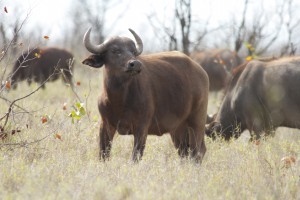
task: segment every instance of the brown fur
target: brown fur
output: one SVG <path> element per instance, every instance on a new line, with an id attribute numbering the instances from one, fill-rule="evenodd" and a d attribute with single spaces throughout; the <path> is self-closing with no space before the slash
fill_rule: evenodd
<path id="1" fill-rule="evenodd" d="M 72 67 L 70 64 L 74 56 L 69 52 L 65 50 L 56 48 L 38 48 L 34 49 L 31 49 L 27 52 L 22 54 L 17 60 L 12 70 L 10 77 L 13 88 L 17 88 L 17 83 L 26 79 L 29 85 L 33 81 L 43 84 L 47 79 L 47 78 L 51 76 L 50 82 L 58 79 L 60 75 L 61 70 L 63 70 L 64 76 L 65 81 L 72 85 Z"/>
<path id="2" fill-rule="evenodd" d="M 211 137 L 214 131 L 219 132 L 226 139 L 230 139 L 232 136 L 237 137 L 246 129 L 255 133 L 255 137 L 259 138 L 262 133 L 269 135 L 275 131 L 279 126 L 294 128 L 300 128 L 300 124 L 299 120 L 300 116 L 300 94 L 299 90 L 300 80 L 300 57 L 290 57 L 286 58 L 263 60 L 264 61 L 254 60 L 240 67 L 236 72 L 222 102 L 221 107 L 212 123 L 210 123 L 206 132 Z"/>
<path id="3" fill-rule="evenodd" d="M 231 71 L 237 66 L 241 64 L 241 60 L 237 54 L 236 52 L 233 52 L 227 49 L 210 49 L 212 50 L 208 50 L 200 52 L 194 52 L 191 56 L 194 60 L 202 66 L 207 73 L 210 81 L 210 91 L 218 91 L 225 88 L 231 78 Z"/>
<path id="4" fill-rule="evenodd" d="M 134 148 L 132 154 L 132 160 L 137 161 L 142 157 L 146 142 L 146 138 L 148 134 L 156 135 L 160 136 L 169 132 L 176 148 L 180 156 L 188 156 L 189 150 L 191 153 L 191 157 L 197 161 L 201 161 L 206 151 L 204 140 L 206 115 L 208 98 L 208 77 L 204 70 L 196 63 L 185 55 L 179 52 L 168 52 L 136 56 L 136 52 L 134 42 L 128 38 L 122 37 L 116 37 L 110 39 L 107 43 L 105 53 L 100 55 L 94 54 L 82 62 L 85 64 L 99 68 L 104 64 L 104 87 L 98 105 L 102 119 L 100 129 L 100 158 L 105 159 L 109 158 L 112 140 L 117 130 L 120 135 L 134 134 Z M 135 69 L 129 71 L 130 65 L 133 61 L 135 64 L 130 66 Z"/>

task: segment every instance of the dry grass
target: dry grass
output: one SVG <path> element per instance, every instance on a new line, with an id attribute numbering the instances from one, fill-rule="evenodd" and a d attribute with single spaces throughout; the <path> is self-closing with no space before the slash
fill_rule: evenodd
<path id="1" fill-rule="evenodd" d="M 0 199 L 300 199 L 300 184 L 299 180 L 300 170 L 300 136 L 299 131 L 290 129 L 282 129 L 276 133 L 276 137 L 263 141 L 258 145 L 248 143 L 246 134 L 240 139 L 226 143 L 220 140 L 212 141 L 206 137 L 207 153 L 201 167 L 188 160 L 180 160 L 168 135 L 160 137 L 149 136 L 143 160 L 137 164 L 130 163 L 133 140 L 133 136 L 116 136 L 113 145 L 111 161 L 103 163 L 98 160 L 98 146 L 97 141 L 99 116 L 96 107 L 97 96 L 100 92 L 99 80 L 100 72 L 84 68 L 85 71 L 77 68 L 76 79 L 81 81 L 81 85 L 76 87 L 78 94 L 87 101 L 87 108 L 90 118 L 85 117 L 78 123 L 72 124 L 70 119 L 67 115 L 70 110 L 70 105 L 78 101 L 71 90 L 60 82 L 49 83 L 45 91 L 39 91 L 31 97 L 17 103 L 25 109 L 32 111 L 30 115 L 23 113 L 15 113 L 14 118 L 9 125 L 11 129 L 18 128 L 23 131 L 0 142 Z M 4 94 L 7 98 L 12 99 L 22 96 L 35 88 L 35 86 L 28 87 L 24 82 L 17 90 Z M 281 160 L 285 156 L 292 156 L 296 157 L 296 162 L 289 167 L 285 167 Z M 209 111 L 216 111 L 217 101 L 211 95 Z M 50 115 L 52 119 L 43 125 L 40 118 L 45 114 Z M 0 100 L 1 116 L 7 109 L 7 105 L 4 101 Z M 62 107 L 64 102 L 68 102 L 68 110 L 64 111 Z M 89 92 L 89 80 L 92 80 L 91 84 L 92 92 Z M 62 140 L 55 138 L 55 134 L 59 134 Z M 41 142 L 34 142 L 46 136 Z M 12 145 L 16 143 L 24 146 Z"/>

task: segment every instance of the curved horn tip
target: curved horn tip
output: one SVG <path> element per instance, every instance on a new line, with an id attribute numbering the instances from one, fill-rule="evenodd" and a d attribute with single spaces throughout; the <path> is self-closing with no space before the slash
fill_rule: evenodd
<path id="1" fill-rule="evenodd" d="M 90 38 L 90 34 L 92 27 L 90 27 L 86 32 L 83 38 L 83 41 L 84 45 L 89 52 L 96 54 L 101 54 L 105 49 L 105 44 L 95 45 L 91 44 Z"/>
<path id="2" fill-rule="evenodd" d="M 89 36 L 91 31 L 92 27 L 89 27 L 87 31 L 85 33 L 83 39 L 84 44 L 85 42 L 85 40 L 90 38 L 86 36 Z"/>
<path id="3" fill-rule="evenodd" d="M 93 27 L 89 27 L 87 31 L 86 30 L 86 34 L 91 32 L 92 28 Z"/>
<path id="4" fill-rule="evenodd" d="M 135 31 L 133 29 L 129 28 L 128 29 L 132 34 L 134 32 L 135 34 Z"/>
<path id="5" fill-rule="evenodd" d="M 137 33 L 130 28 L 129 29 L 129 30 L 133 35 L 135 39 L 137 47 L 137 51 L 136 56 L 140 55 L 142 53 L 143 49 L 143 43 L 141 39 Z"/>
<path id="6" fill-rule="evenodd" d="M 90 33 L 92 29 L 92 27 L 89 27 L 87 31 L 88 32 Z"/>

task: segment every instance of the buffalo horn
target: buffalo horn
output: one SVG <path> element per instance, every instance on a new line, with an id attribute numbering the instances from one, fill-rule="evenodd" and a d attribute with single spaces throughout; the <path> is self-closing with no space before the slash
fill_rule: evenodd
<path id="1" fill-rule="evenodd" d="M 93 45 L 90 40 L 90 33 L 92 28 L 90 27 L 85 34 L 83 40 L 85 46 L 88 51 L 95 54 L 99 54 L 103 53 L 103 52 L 105 49 L 105 44 Z"/>
<path id="2" fill-rule="evenodd" d="M 131 29 L 128 30 L 133 34 L 133 35 L 136 41 L 136 42 L 137 48 L 136 46 L 137 50 L 137 54 L 136 56 L 140 55 L 143 51 L 143 43 L 140 37 Z"/>

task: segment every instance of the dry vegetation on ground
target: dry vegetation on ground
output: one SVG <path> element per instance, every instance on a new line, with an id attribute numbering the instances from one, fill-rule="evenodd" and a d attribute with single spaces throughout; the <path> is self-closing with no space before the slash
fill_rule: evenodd
<path id="1" fill-rule="evenodd" d="M 31 112 L 27 114 L 16 108 L 9 125 L 11 129 L 18 129 L 22 131 L 0 142 L 0 199 L 165 199 L 300 199 L 300 137 L 299 130 L 285 129 L 278 131 L 275 137 L 262 142 L 258 145 L 248 143 L 246 135 L 238 140 L 227 143 L 221 140 L 213 141 L 206 137 L 207 151 L 201 167 L 188 160 L 180 160 L 168 135 L 160 137 L 148 136 L 144 158 L 138 165 L 130 162 L 133 140 L 133 136 L 116 136 L 113 144 L 111 160 L 105 163 L 98 160 L 98 146 L 97 141 L 99 116 L 96 105 L 97 99 L 101 89 L 100 82 L 100 72 L 82 66 L 84 69 L 75 69 L 76 80 L 81 82 L 80 86 L 76 86 L 77 93 L 85 102 L 89 118 L 85 115 L 80 122 L 71 123 L 71 119 L 67 116 L 71 109 L 71 105 L 78 101 L 71 89 L 65 86 L 59 81 L 47 84 L 45 90 L 40 90 L 30 97 L 16 103 Z M 36 85 L 28 86 L 22 82 L 16 91 L 3 92 L 2 96 L 12 100 L 28 93 L 36 88 Z M 285 166 L 281 159 L 286 156 L 292 156 L 297 160 L 289 166 Z M 209 111 L 216 111 L 217 102 L 213 94 L 210 99 Z M 7 110 L 8 104 L 0 99 L 1 116 Z M 41 123 L 41 117 L 46 114 L 51 117 L 47 123 Z M 66 101 L 68 110 L 61 109 Z"/>

